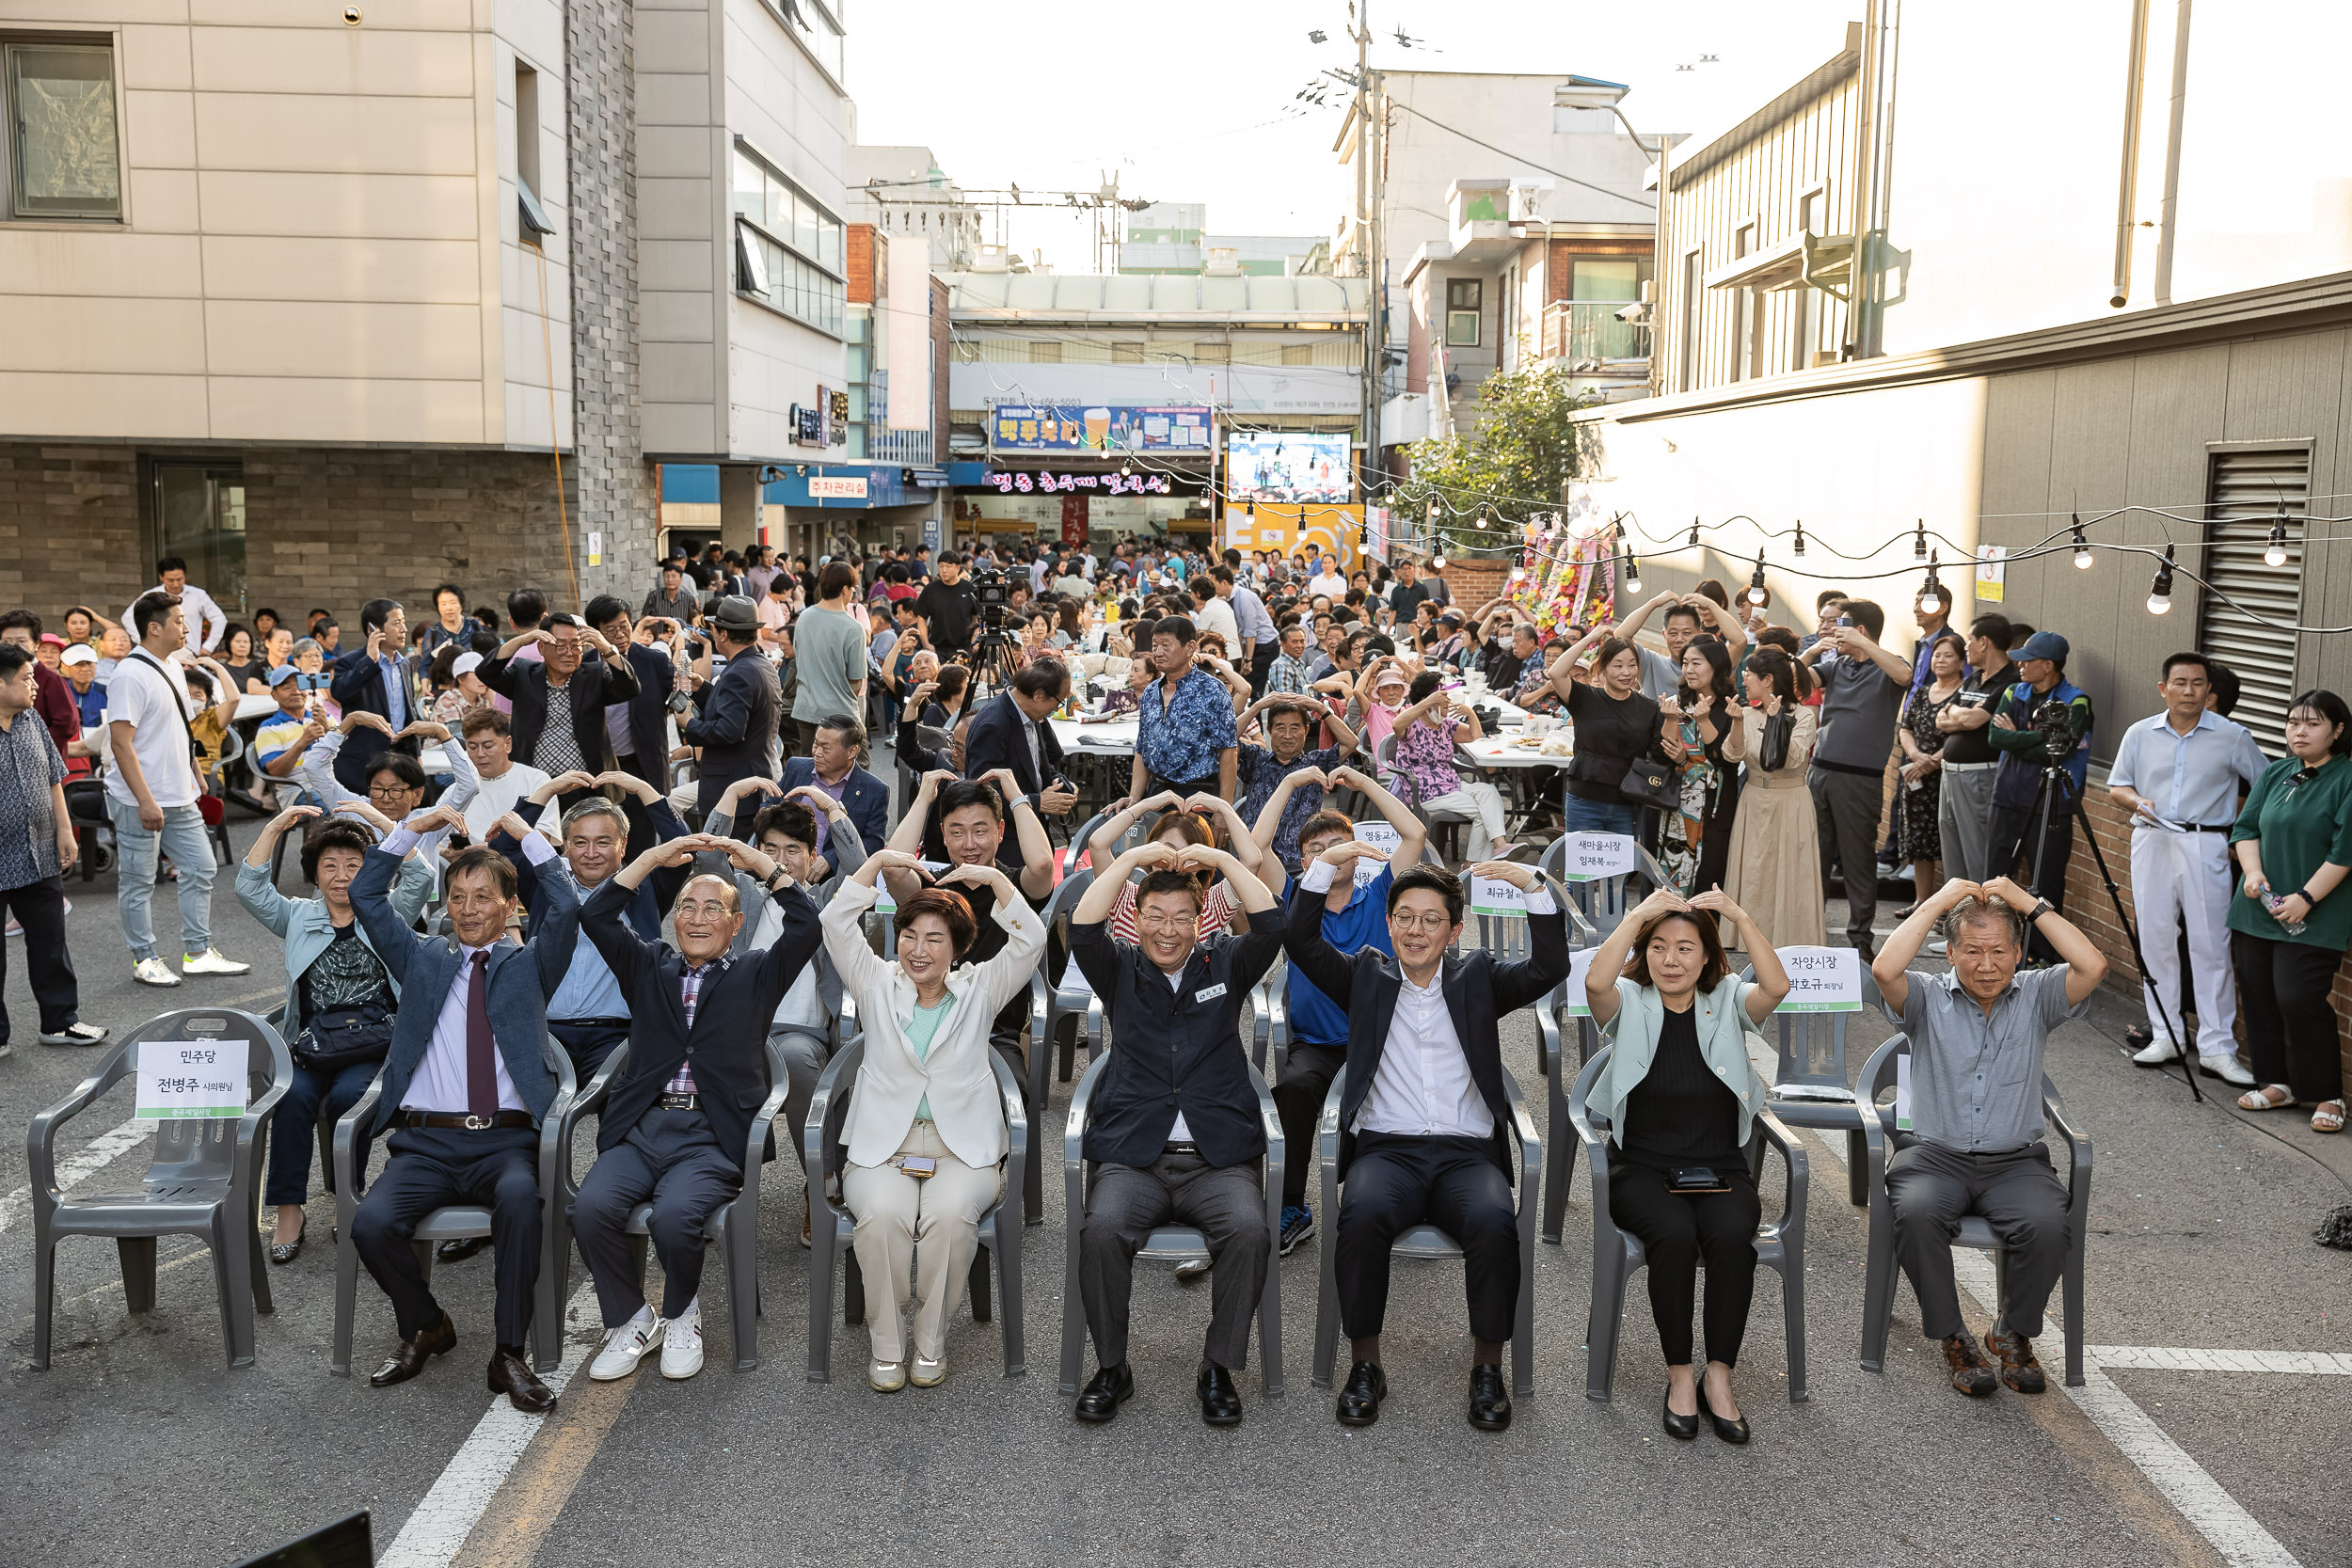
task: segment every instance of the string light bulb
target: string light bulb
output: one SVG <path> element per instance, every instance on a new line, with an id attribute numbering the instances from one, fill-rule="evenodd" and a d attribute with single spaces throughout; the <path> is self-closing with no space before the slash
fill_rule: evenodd
<path id="1" fill-rule="evenodd" d="M 2281 500 L 2279 511 L 2272 523 L 2264 557 L 2265 563 L 2272 567 L 2281 567 L 2287 563 L 2286 526 L 2288 521 Z"/>
<path id="2" fill-rule="evenodd" d="M 2163 615 L 2169 611 L 2175 560 L 2175 546 L 2168 544 L 2163 561 L 2158 567 L 2145 606 L 2152 615 Z"/>
<path id="3" fill-rule="evenodd" d="M 1930 559 L 1930 551 L 1924 526 L 1924 518 L 1919 518 L 1916 522 L 1915 536 L 1915 561 L 1926 561 Z"/>
<path id="4" fill-rule="evenodd" d="M 1254 519 L 1255 514 L 1255 502 L 1254 498 L 1246 501 L 1245 506 L 1246 516 Z"/>
<path id="5" fill-rule="evenodd" d="M 1627 590 L 1629 594 L 1638 594 L 1642 592 L 1642 586 L 1638 558 L 1629 553 L 1626 558 L 1627 566 L 1625 582 Z"/>
<path id="6" fill-rule="evenodd" d="M 1802 520 L 1798 519 L 1795 525 L 1795 533 L 1793 546 L 1793 554 L 1800 559 L 1805 555 L 1805 540 L 1803 531 Z"/>
<path id="7" fill-rule="evenodd" d="M 1765 581 L 1764 553 L 1759 550 L 1746 596 L 1750 604 L 1760 608 L 1769 601 L 1769 594 Z"/>
<path id="8" fill-rule="evenodd" d="M 1939 555 L 1931 553 L 1927 576 L 1917 599 L 1917 609 L 1922 615 L 1939 614 L 1945 607 L 1944 594 L 1938 578 Z"/>
<path id="9" fill-rule="evenodd" d="M 1440 554 L 1432 557 L 1431 567 L 1433 571 L 1442 572 L 1445 565 L 1445 558 Z"/>
<path id="10" fill-rule="evenodd" d="M 2077 569 L 2089 570 L 2093 563 L 2093 554 L 2077 513 L 2071 515 L 2072 528 L 2073 562 Z"/>
<path id="11" fill-rule="evenodd" d="M 1120 472 L 1121 478 L 1130 478 L 1133 474 L 1133 467 L 1130 462 L 1122 462 Z"/>
<path id="12" fill-rule="evenodd" d="M 1686 547 L 1695 548 L 1699 546 L 1699 519 L 1694 515 Z"/>

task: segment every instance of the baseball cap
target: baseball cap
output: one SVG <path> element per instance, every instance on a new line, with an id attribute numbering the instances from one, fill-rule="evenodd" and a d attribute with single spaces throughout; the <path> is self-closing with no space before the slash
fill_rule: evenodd
<path id="1" fill-rule="evenodd" d="M 297 678 L 301 673 L 297 668 L 290 664 L 277 666 L 269 672 L 266 677 L 267 684 L 273 688 Z"/>
<path id="2" fill-rule="evenodd" d="M 67 648 L 61 657 L 61 664 L 65 666 L 94 665 L 98 657 L 93 649 L 87 644 L 75 644 Z"/>
<path id="3" fill-rule="evenodd" d="M 60 636 L 54 633 L 43 633 L 39 640 L 41 644 L 56 646 L 61 649 L 66 646 L 66 641 Z"/>
<path id="4" fill-rule="evenodd" d="M 2065 663 L 2070 654 L 2070 645 L 2066 638 L 2059 634 L 2047 630 L 2035 632 L 2011 657 L 2018 661 L 2043 659 L 2061 664 Z"/>
<path id="5" fill-rule="evenodd" d="M 483 656 L 476 652 L 470 650 L 461 654 L 453 661 L 452 668 L 453 676 L 461 676 L 476 670 L 484 663 Z"/>

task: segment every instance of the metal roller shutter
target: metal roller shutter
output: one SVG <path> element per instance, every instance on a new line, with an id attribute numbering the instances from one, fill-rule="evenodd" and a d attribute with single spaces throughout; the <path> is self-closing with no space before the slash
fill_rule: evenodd
<path id="1" fill-rule="evenodd" d="M 2272 449 L 2217 451 L 2212 455 L 2206 543 L 2198 568 L 2208 587 L 2200 596 L 2197 646 L 2229 666 L 2243 685 L 2233 717 L 2249 728 L 2266 755 L 2284 756 L 2283 727 L 2289 704 L 2298 690 L 2296 635 L 2282 628 L 2298 621 L 2310 450 L 2300 445 Z M 2275 567 L 2265 562 L 2271 530 L 2282 506 L 2287 519 L 2285 562 Z M 2277 626 L 2252 619 L 2248 610 Z"/>

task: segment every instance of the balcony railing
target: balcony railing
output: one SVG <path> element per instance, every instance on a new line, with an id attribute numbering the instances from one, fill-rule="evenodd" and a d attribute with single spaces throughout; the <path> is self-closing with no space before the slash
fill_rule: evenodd
<path id="1" fill-rule="evenodd" d="M 1651 356 L 1651 326 L 1646 323 L 1629 323 L 1618 318 L 1629 301 L 1555 301 L 1548 304 L 1543 314 L 1541 351 L 1545 358 L 1602 363 L 1645 362 Z"/>
<path id="2" fill-rule="evenodd" d="M 934 434 L 929 430 L 899 430 L 867 427 L 866 456 L 869 461 L 905 466 L 930 466 L 934 460 Z"/>

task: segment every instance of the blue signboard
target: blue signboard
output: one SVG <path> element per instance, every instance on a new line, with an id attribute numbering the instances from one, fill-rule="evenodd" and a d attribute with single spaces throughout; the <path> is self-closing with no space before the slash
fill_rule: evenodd
<path id="1" fill-rule="evenodd" d="M 998 404 L 992 411 L 990 428 L 992 450 L 998 453 L 1147 452 L 1211 454 L 1212 410 L 1205 406 L 1165 406 Z"/>

